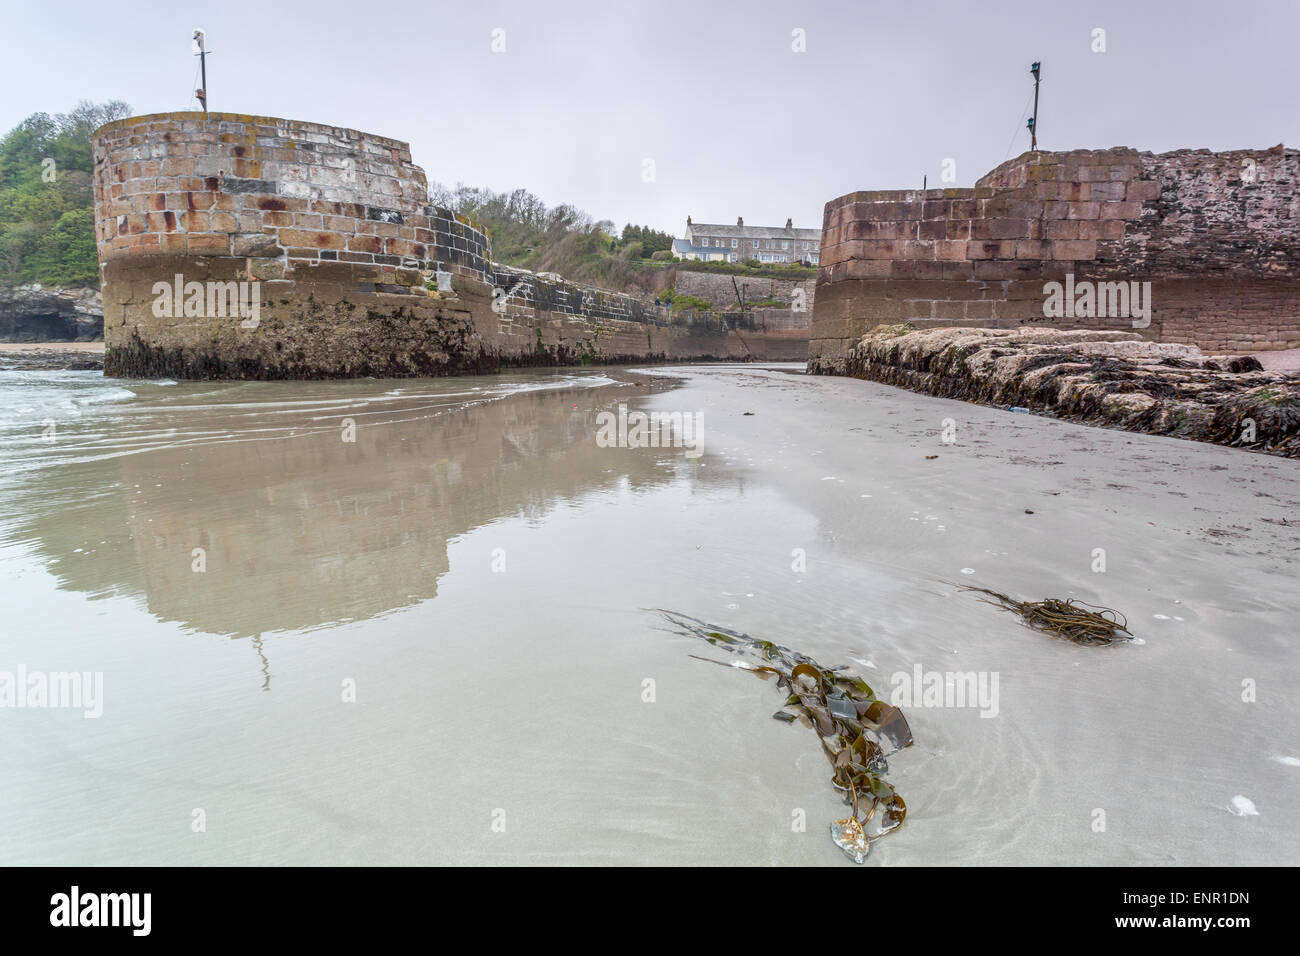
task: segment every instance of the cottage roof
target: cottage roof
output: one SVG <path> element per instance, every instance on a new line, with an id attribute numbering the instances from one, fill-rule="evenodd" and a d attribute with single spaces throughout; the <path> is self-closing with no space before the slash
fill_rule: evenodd
<path id="1" fill-rule="evenodd" d="M 744 226 L 698 223 L 692 223 L 688 228 L 691 235 L 722 238 L 754 239 L 810 240 L 821 241 L 821 229 L 794 228 L 755 226 Z"/>

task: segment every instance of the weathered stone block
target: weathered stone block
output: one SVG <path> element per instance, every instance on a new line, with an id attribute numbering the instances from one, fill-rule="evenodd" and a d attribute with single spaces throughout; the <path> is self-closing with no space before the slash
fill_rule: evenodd
<path id="1" fill-rule="evenodd" d="M 231 246 L 233 255 L 250 257 L 277 258 L 283 254 L 283 249 L 278 245 L 273 236 L 259 233 L 250 235 L 237 235 L 232 238 Z"/>
<path id="2" fill-rule="evenodd" d="M 1127 182 L 1124 200 L 1143 202 L 1158 199 L 1160 194 L 1160 183 L 1155 180 L 1138 180 Z"/>
<path id="3" fill-rule="evenodd" d="M 1121 201 L 1119 202 L 1106 202 L 1101 205 L 1100 218 L 1105 219 L 1137 219 L 1141 214 L 1141 203 L 1133 201 Z"/>
<path id="4" fill-rule="evenodd" d="M 1080 231 L 1083 226 L 1100 226 L 1098 222 L 1094 221 L 1058 220 L 1049 220 L 1046 224 L 1046 239 L 1076 239 L 1081 238 Z M 1100 236 L 1083 236 L 1083 238 L 1100 238 Z"/>
<path id="5" fill-rule="evenodd" d="M 319 249 L 345 249 L 345 238 L 337 234 L 323 231 L 313 232 L 295 229 L 286 229 L 282 228 L 277 231 L 280 245 Z"/>
<path id="6" fill-rule="evenodd" d="M 1119 201 L 1125 199 L 1126 183 L 1122 182 L 1101 182 L 1090 184 L 1090 199 L 1100 201 Z"/>
<path id="7" fill-rule="evenodd" d="M 1015 243 L 1010 241 L 981 241 L 971 240 L 968 245 L 968 256 L 973 259 L 1006 259 L 1014 257 Z"/>
<path id="8" fill-rule="evenodd" d="M 1015 259 L 1046 259 L 1052 257 L 1054 243 L 1041 240 L 1031 240 L 1023 239 L 1015 242 Z"/>
<path id="9" fill-rule="evenodd" d="M 275 196 L 279 189 L 279 184 L 271 181 L 252 178 L 242 178 L 226 175 L 221 178 L 220 189 L 228 194 L 259 194 Z"/>
<path id="10" fill-rule="evenodd" d="M 976 219 L 971 222 L 970 227 L 971 236 L 972 240 L 1003 239 L 1012 239 L 1026 237 L 1028 233 L 1028 227 L 1026 219 Z"/>
<path id="11" fill-rule="evenodd" d="M 225 255 L 230 254 L 230 237 L 225 235 L 206 234 L 208 235 L 189 235 L 188 240 L 188 251 L 193 254 L 202 254 Z"/>

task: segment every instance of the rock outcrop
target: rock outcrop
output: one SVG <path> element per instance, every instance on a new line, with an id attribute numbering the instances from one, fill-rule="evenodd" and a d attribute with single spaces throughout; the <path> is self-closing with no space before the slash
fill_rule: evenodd
<path id="1" fill-rule="evenodd" d="M 15 342 L 72 341 L 95 341 L 103 338 L 103 310 L 101 293 L 96 288 L 50 288 L 33 284 L 13 287 L 0 287 L 0 341 Z"/>
<path id="2" fill-rule="evenodd" d="M 1256 358 L 1237 356 L 1208 356 L 1192 345 L 1146 342 L 1137 333 L 1117 331 L 951 327 L 920 329 L 906 324 L 875 327 L 845 355 L 845 374 L 938 396 L 1039 411 L 1078 421 L 1136 431 L 1256 449 L 1300 458 L 1300 373 L 1264 371 Z"/>

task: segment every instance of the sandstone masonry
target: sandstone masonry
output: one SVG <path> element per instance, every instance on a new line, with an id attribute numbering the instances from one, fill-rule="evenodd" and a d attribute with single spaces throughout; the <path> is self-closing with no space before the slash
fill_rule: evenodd
<path id="1" fill-rule="evenodd" d="M 1187 150 L 1155 155 L 1126 148 L 1026 153 L 988 173 L 973 189 L 852 193 L 827 203 L 809 355 L 809 371 L 842 373 L 847 350 L 876 324 L 908 321 L 919 327 L 953 326 L 1127 329 L 1152 340 L 1191 344 L 1213 352 L 1247 352 L 1300 347 L 1300 151 L 1278 148 L 1227 152 Z M 1130 318 L 1047 319 L 1044 314 L 1045 284 L 1069 275 L 1080 281 L 1150 281 L 1153 310 L 1149 327 L 1134 329 Z"/>
<path id="2" fill-rule="evenodd" d="M 351 130 L 298 121 L 227 113 L 167 113 L 125 119 L 103 126 L 94 136 L 96 223 L 103 291 L 106 374 L 255 378 L 421 375 L 493 371 L 507 366 L 745 357 L 754 347 L 725 332 L 711 335 L 670 323 L 666 312 L 627 296 L 493 264 L 490 238 L 481 225 L 427 202 L 427 178 L 401 141 Z M 225 315 L 156 315 L 154 286 L 179 274 L 187 282 L 258 282 L 260 319 L 253 328 Z M 760 358 L 791 358 L 789 342 L 780 339 Z"/>

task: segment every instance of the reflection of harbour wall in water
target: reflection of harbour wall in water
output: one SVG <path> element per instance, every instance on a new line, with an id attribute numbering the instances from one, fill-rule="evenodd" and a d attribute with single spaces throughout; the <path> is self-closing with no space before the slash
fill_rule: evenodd
<path id="1" fill-rule="evenodd" d="M 804 359 L 807 328 L 800 335 L 711 331 L 671 322 L 666 310 L 628 296 L 494 265 L 488 233 L 471 220 L 427 203 L 427 179 L 404 142 L 319 124 L 235 114 L 169 113 L 120 120 L 98 129 L 94 139 L 96 224 L 104 297 L 107 375 L 201 378 L 306 378 L 425 375 L 493 371 L 506 367 L 715 358 Z M 259 282 L 258 320 L 154 308 L 156 283 L 171 283 L 178 273 L 189 283 Z"/>
<path id="2" fill-rule="evenodd" d="M 446 541 L 503 516 L 541 514 L 557 501 L 630 480 L 633 486 L 666 481 L 675 466 L 654 464 L 661 455 L 598 448 L 590 389 L 517 395 L 430 417 L 428 410 L 356 416 L 355 443 L 341 440 L 340 415 L 315 434 L 127 456 L 121 463 L 132 536 L 151 613 L 210 632 L 246 635 L 368 617 L 436 596 L 437 579 L 449 569 Z M 194 547 L 204 548 L 205 572 L 192 571 Z"/>

